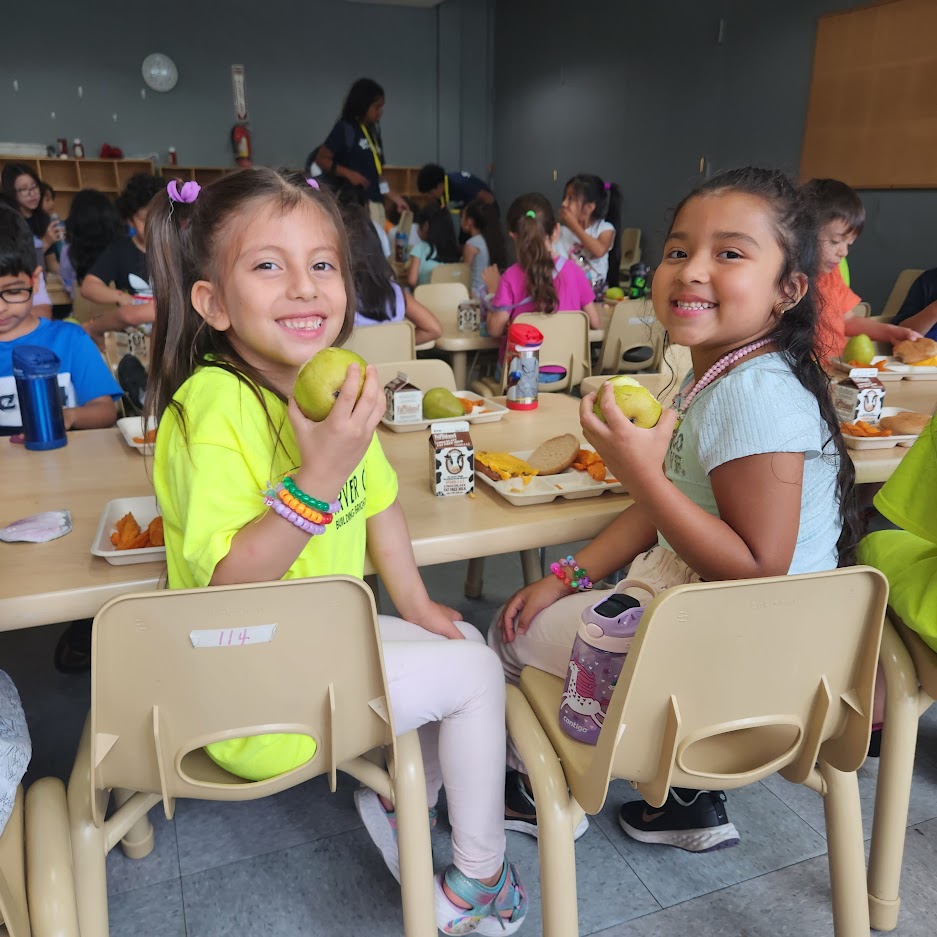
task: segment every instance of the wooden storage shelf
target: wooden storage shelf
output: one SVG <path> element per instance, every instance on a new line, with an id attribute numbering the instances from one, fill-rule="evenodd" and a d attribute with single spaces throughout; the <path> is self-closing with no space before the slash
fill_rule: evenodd
<path id="1" fill-rule="evenodd" d="M 393 191 L 402 196 L 412 198 L 421 204 L 426 200 L 426 196 L 418 192 L 417 181 L 421 167 L 383 166 L 383 177 Z"/>
<path id="2" fill-rule="evenodd" d="M 113 197 L 119 194 L 132 176 L 138 173 L 154 173 L 152 160 L 138 159 L 111 160 L 107 159 L 64 159 L 8 156 L 0 155 L 0 170 L 7 163 L 21 163 L 33 170 L 41 180 L 48 182 L 56 190 L 56 212 L 63 218 L 67 217 L 75 193 L 85 188 L 93 188 Z"/>

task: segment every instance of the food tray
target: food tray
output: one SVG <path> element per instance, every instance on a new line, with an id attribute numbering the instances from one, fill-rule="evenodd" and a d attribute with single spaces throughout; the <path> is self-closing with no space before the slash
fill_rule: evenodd
<path id="1" fill-rule="evenodd" d="M 909 370 L 909 366 L 903 364 L 895 358 L 883 356 L 874 356 L 872 362 L 884 361 L 888 370 L 884 371 L 878 373 L 878 379 L 884 383 L 899 381 L 905 376 L 905 372 Z M 847 373 L 853 368 L 841 358 L 834 358 L 833 363 L 837 370 Z"/>
<path id="2" fill-rule="evenodd" d="M 508 411 L 506 407 L 471 391 L 454 391 L 454 395 L 461 399 L 484 401 L 484 407 L 473 409 L 472 415 L 467 414 L 460 416 L 414 422 L 398 423 L 383 416 L 381 423 L 393 432 L 406 433 L 426 430 L 432 423 L 443 423 L 457 421 L 467 421 L 471 423 L 487 423 L 500 421 Z"/>
<path id="3" fill-rule="evenodd" d="M 559 497 L 571 500 L 596 497 L 607 491 L 622 493 L 624 489 L 621 483 L 614 480 L 607 470 L 605 482 L 597 482 L 586 473 L 571 468 L 557 475 L 534 476 L 526 486 L 521 478 L 512 478 L 496 481 L 476 470 L 476 480 L 488 485 L 512 505 L 520 506 L 550 503 Z M 526 459 L 534 450 L 510 452 L 510 454 L 521 459 Z M 594 451 L 590 445 L 581 445 L 580 448 Z"/>
<path id="4" fill-rule="evenodd" d="M 155 496 L 147 496 L 115 499 L 107 503 L 103 512 L 96 535 L 91 548 L 91 554 L 103 558 L 112 565 L 124 565 L 165 560 L 166 546 L 117 551 L 109 539 L 119 519 L 129 512 L 133 514 L 140 525 L 145 528 L 158 513 Z"/>
<path id="5" fill-rule="evenodd" d="M 117 426 L 126 444 L 142 454 L 152 455 L 153 451 L 153 443 L 140 443 L 134 442 L 134 437 L 144 438 L 144 422 L 142 417 L 125 417 L 118 420 Z M 157 424 L 155 418 L 149 417 L 145 426 L 149 429 L 155 428 Z"/>
<path id="6" fill-rule="evenodd" d="M 910 447 L 918 439 L 918 435 L 893 435 L 889 437 L 853 437 L 844 433 L 843 437 L 848 448 L 856 450 L 889 449 L 897 446 Z M 908 408 L 883 407 L 881 413 L 882 417 L 894 416 L 902 412 L 909 412 Z"/>

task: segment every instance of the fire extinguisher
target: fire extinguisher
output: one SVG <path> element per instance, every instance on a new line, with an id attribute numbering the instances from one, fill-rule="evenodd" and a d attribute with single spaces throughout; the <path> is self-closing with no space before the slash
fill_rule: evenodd
<path id="1" fill-rule="evenodd" d="M 251 136 L 250 131 L 245 123 L 236 123 L 232 129 L 231 134 L 231 141 L 236 161 L 240 167 L 248 167 L 252 166 L 251 146 Z"/>

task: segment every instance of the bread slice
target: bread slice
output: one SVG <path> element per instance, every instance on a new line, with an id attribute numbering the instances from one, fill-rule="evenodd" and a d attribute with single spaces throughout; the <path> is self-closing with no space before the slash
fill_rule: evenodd
<path id="1" fill-rule="evenodd" d="M 571 466 L 578 456 L 580 445 L 578 438 L 570 433 L 548 439 L 543 443 L 528 456 L 527 462 L 537 470 L 539 475 L 555 475 L 561 473 Z"/>
<path id="2" fill-rule="evenodd" d="M 903 362 L 907 364 L 913 364 L 921 362 L 937 355 L 937 341 L 925 337 L 914 341 L 907 340 L 897 343 L 894 348 L 895 355 Z"/>
<path id="3" fill-rule="evenodd" d="M 480 450 L 475 453 L 475 465 L 476 471 L 480 472 L 495 481 L 504 480 L 514 477 L 534 476 L 538 474 L 537 470 L 527 462 L 504 452 L 489 452 Z"/>
<path id="4" fill-rule="evenodd" d="M 931 419 L 929 415 L 909 411 L 899 413 L 893 416 L 884 417 L 879 421 L 879 426 L 884 429 L 890 430 L 897 435 L 920 435 Z"/>

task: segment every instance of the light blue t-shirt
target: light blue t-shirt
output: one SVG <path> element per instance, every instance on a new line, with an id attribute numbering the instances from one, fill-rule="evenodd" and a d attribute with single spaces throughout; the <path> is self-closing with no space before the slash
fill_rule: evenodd
<path id="1" fill-rule="evenodd" d="M 771 452 L 803 452 L 805 457 L 799 530 L 789 574 L 835 569 L 838 563 L 837 544 L 841 529 L 837 488 L 838 457 L 814 396 L 800 383 L 779 353 L 770 353 L 742 363 L 702 391 L 691 403 L 670 445 L 665 462 L 666 476 L 693 502 L 715 517 L 720 515 L 708 476 L 716 467 L 739 458 Z M 683 385 L 683 393 L 693 384 L 692 372 Z M 660 534 L 659 544 L 673 550 Z"/>
<path id="2" fill-rule="evenodd" d="M 470 275 L 471 295 L 479 298 L 485 296 L 487 292 L 482 275 L 484 271 L 490 264 L 489 253 L 485 239 L 481 234 L 477 234 L 467 240 L 466 245 L 475 248 L 477 252 L 472 259 L 470 269 Z"/>
<path id="3" fill-rule="evenodd" d="M 421 261 L 418 274 L 418 285 L 422 285 L 430 283 L 430 279 L 433 268 L 441 262 L 435 259 L 435 250 L 426 242 L 420 240 L 417 244 L 410 249 L 410 258 L 416 257 Z"/>

